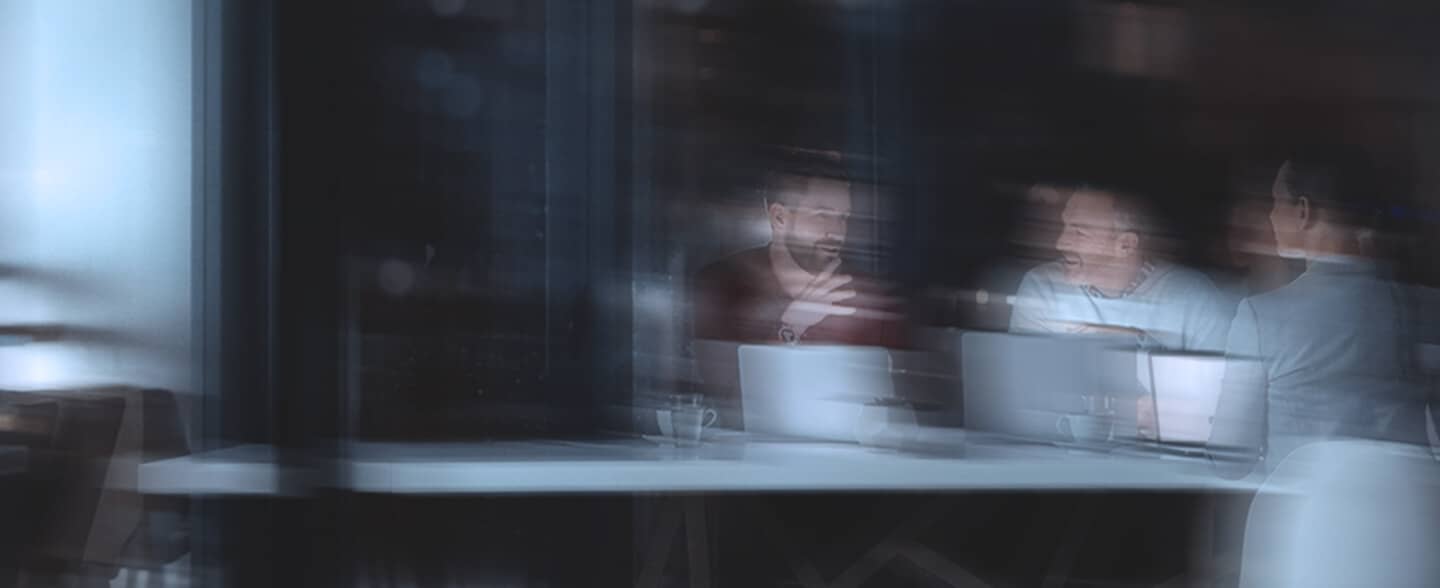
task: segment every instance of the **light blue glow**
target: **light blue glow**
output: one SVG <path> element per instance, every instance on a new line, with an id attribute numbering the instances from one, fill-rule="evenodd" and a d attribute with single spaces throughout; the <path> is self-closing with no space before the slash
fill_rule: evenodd
<path id="1" fill-rule="evenodd" d="M 0 62 L 10 87 L 0 94 L 0 128 L 8 129 L 0 143 L 0 266 L 19 269 L 0 276 L 0 324 L 60 323 L 116 333 L 125 340 L 46 343 L 0 348 L 0 387 L 46 386 L 75 381 L 143 383 L 185 389 L 190 342 L 192 21 L 192 3 L 172 0 L 11 0 L 0 7 Z"/>

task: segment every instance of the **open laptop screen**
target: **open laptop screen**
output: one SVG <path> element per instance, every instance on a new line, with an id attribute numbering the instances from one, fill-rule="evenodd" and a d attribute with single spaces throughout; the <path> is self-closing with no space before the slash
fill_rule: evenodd
<path id="1" fill-rule="evenodd" d="M 972 430 L 1047 441 L 1057 438 L 1057 420 L 1065 415 L 1085 412 L 1083 398 L 1087 396 L 1108 396 L 1134 399 L 1136 385 L 1135 353 L 1118 348 L 1114 340 L 1105 338 L 1057 337 L 1024 334 L 970 332 L 964 334 L 960 347 L 965 427 Z"/>
<path id="2" fill-rule="evenodd" d="M 745 430 L 750 434 L 846 442 L 855 441 L 861 410 L 867 401 L 894 397 L 890 352 L 886 349 L 866 347 L 817 346 L 746 345 L 739 348 L 739 366 Z"/>
<path id="3" fill-rule="evenodd" d="M 1185 444 L 1203 444 L 1209 441 L 1226 367 L 1226 357 L 1216 354 L 1179 354 L 1157 353 L 1150 355 L 1150 377 L 1156 415 L 1156 437 L 1162 443 Z"/>

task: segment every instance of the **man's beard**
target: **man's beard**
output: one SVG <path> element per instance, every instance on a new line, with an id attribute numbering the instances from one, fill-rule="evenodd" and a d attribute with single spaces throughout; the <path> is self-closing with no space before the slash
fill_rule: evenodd
<path id="1" fill-rule="evenodd" d="M 838 258 L 838 250 L 840 243 L 829 240 L 823 240 L 808 244 L 802 243 L 795 239 L 787 239 L 787 249 L 792 258 L 800 268 L 811 274 L 818 274 L 824 270 L 826 266 Z M 837 252 L 826 251 L 823 247 L 828 247 L 837 250 Z"/>

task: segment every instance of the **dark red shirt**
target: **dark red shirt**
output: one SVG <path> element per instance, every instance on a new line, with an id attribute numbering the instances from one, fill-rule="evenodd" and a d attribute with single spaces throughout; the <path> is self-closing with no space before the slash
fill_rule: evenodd
<path id="1" fill-rule="evenodd" d="M 742 251 L 708 265 L 697 274 L 694 285 L 694 334 L 695 338 L 750 343 L 779 343 L 780 317 L 793 299 L 785 291 L 774 273 L 767 246 Z M 885 295 L 879 283 L 848 272 L 842 264 L 839 273 L 856 277 L 840 289 L 855 289 L 857 296 L 837 304 L 857 308 L 857 313 L 847 316 L 829 316 L 805 331 L 801 343 L 904 347 L 904 324 L 897 305 Z"/>

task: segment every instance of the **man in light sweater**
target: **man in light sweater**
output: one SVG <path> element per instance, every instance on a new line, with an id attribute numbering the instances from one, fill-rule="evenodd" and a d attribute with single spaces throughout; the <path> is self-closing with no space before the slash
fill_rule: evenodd
<path id="1" fill-rule="evenodd" d="M 1062 214 L 1062 229 L 1055 245 L 1061 259 L 1038 266 L 1025 274 L 1017 293 L 1009 329 L 1014 332 L 1070 334 L 1122 334 L 1136 337 L 1141 347 L 1196 351 L 1222 351 L 1232 311 L 1212 282 L 1199 272 L 1154 258 L 1150 246 L 1157 237 L 1137 199 L 1115 190 L 1081 186 L 1070 195 Z"/>

